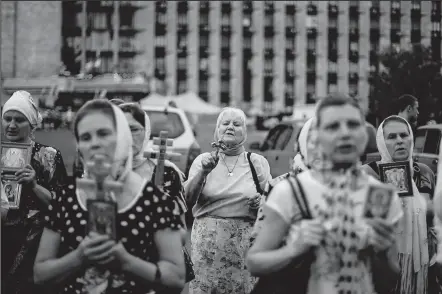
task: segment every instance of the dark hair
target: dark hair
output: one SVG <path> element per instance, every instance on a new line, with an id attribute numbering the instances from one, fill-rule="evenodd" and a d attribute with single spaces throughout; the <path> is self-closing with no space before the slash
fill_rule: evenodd
<path id="1" fill-rule="evenodd" d="M 130 113 L 136 121 L 140 123 L 144 128 L 145 126 L 145 113 L 138 104 L 134 103 L 127 103 L 119 105 L 120 109 L 125 113 Z"/>
<path id="2" fill-rule="evenodd" d="M 404 94 L 398 98 L 395 104 L 396 104 L 396 113 L 398 113 L 403 111 L 409 106 L 413 107 L 418 100 L 417 98 L 412 95 L 408 94 Z"/>
<path id="3" fill-rule="evenodd" d="M 357 100 L 346 95 L 342 93 L 331 93 L 325 97 L 318 102 L 315 112 L 315 115 L 317 120 L 317 124 L 319 127 L 320 123 L 320 119 L 321 121 L 320 115 L 323 110 L 329 107 L 338 106 L 342 106 L 349 105 L 357 108 L 360 112 L 363 117 L 363 112 Z"/>
<path id="4" fill-rule="evenodd" d="M 399 122 L 404 124 L 406 126 L 408 131 L 409 131 L 409 127 L 408 123 L 404 118 L 397 116 L 391 116 L 384 120 L 383 125 L 383 129 L 384 129 L 387 123 L 393 121 Z"/>
<path id="5" fill-rule="evenodd" d="M 75 119 L 73 127 L 74 127 L 74 134 L 78 142 L 78 124 L 86 115 L 91 113 L 93 112 L 97 112 L 102 113 L 111 117 L 113 121 L 114 125 L 115 128 L 116 126 L 116 121 L 114 112 L 112 108 L 112 105 L 108 100 L 104 99 L 96 99 L 89 101 L 82 106 L 77 113 Z"/>
<path id="6" fill-rule="evenodd" d="M 123 100 L 118 98 L 115 98 L 108 101 L 117 106 L 118 106 L 122 104 L 127 103 Z"/>

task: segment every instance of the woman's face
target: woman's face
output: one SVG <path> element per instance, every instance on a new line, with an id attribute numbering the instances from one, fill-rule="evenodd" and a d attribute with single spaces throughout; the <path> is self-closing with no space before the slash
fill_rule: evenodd
<path id="1" fill-rule="evenodd" d="M 126 118 L 128 122 L 131 131 L 133 142 L 132 148 L 133 150 L 133 154 L 136 155 L 140 152 L 142 152 L 143 143 L 145 138 L 145 128 L 138 121 L 134 119 L 133 115 L 130 113 L 125 113 Z"/>
<path id="2" fill-rule="evenodd" d="M 98 155 L 103 155 L 112 161 L 115 153 L 117 140 L 117 135 L 113 118 L 108 115 L 98 111 L 94 111 L 85 115 L 78 123 L 77 127 L 78 139 L 78 149 L 86 163 Z"/>
<path id="3" fill-rule="evenodd" d="M 24 142 L 29 139 L 32 129 L 30 124 L 26 117 L 20 112 L 14 110 L 10 110 L 5 113 L 2 118 L 2 130 L 5 135 L 6 139 L 12 142 Z"/>
<path id="4" fill-rule="evenodd" d="M 223 140 L 227 145 L 240 143 L 244 137 L 244 129 L 243 127 L 245 122 L 242 121 L 241 117 L 234 113 L 235 112 L 228 112 L 224 113 L 218 128 L 218 138 Z"/>
<path id="5" fill-rule="evenodd" d="M 394 161 L 403 161 L 408 160 L 410 153 L 411 149 L 412 137 L 409 132 L 407 125 L 405 123 L 397 121 L 389 121 L 384 124 L 384 137 L 386 146 L 389 153 L 393 160 Z"/>

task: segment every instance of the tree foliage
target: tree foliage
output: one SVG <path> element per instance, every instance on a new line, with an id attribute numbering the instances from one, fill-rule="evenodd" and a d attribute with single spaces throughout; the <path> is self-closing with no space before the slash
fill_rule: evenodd
<path id="1" fill-rule="evenodd" d="M 410 94 L 418 98 L 420 111 L 419 120 L 420 124 L 425 124 L 431 112 L 440 118 L 442 107 L 442 89 L 441 62 L 434 59 L 430 48 L 419 45 L 412 45 L 410 49 L 406 50 L 401 50 L 393 46 L 381 53 L 379 57 L 379 68 L 377 72 L 371 75 L 370 79 L 371 87 L 370 99 L 371 103 L 370 108 L 371 112 L 377 114 L 378 118 L 382 120 L 387 116 L 396 113 L 394 101 L 403 94 Z"/>

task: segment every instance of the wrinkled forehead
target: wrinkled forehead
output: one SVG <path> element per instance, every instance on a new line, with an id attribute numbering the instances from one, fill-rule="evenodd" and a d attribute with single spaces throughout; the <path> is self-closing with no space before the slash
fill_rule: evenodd
<path id="1" fill-rule="evenodd" d="M 321 127 L 331 124 L 343 122 L 354 121 L 363 122 L 363 116 L 361 110 L 354 106 L 349 104 L 344 105 L 337 105 L 329 106 L 324 108 L 318 113 L 318 117 L 317 121 L 319 127 Z"/>
<path id="2" fill-rule="evenodd" d="M 395 120 L 389 120 L 385 122 L 383 127 L 384 135 L 402 133 L 406 133 L 410 134 L 410 131 L 408 126 L 406 123 L 406 122 L 394 119 Z"/>
<path id="3" fill-rule="evenodd" d="M 228 110 L 224 110 L 220 115 L 218 119 L 219 124 L 228 121 L 237 121 L 243 123 L 241 124 L 245 124 L 245 120 L 246 121 L 244 112 L 239 109 L 226 109 Z"/>
<path id="4" fill-rule="evenodd" d="M 17 110 L 9 110 L 4 113 L 3 117 L 8 118 L 18 118 L 27 120 L 26 116 L 21 112 Z"/>

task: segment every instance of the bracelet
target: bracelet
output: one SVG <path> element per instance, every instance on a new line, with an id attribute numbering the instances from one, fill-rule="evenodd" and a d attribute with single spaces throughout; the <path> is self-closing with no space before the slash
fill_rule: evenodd
<path id="1" fill-rule="evenodd" d="M 158 264 L 155 264 L 156 268 L 155 276 L 154 281 L 156 283 L 161 283 L 161 272 L 159 267 Z"/>

